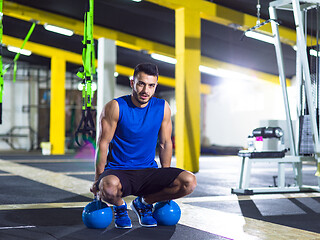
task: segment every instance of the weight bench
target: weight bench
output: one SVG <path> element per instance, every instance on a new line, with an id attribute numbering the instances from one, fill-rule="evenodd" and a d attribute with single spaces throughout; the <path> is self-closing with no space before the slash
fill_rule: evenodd
<path id="1" fill-rule="evenodd" d="M 261 152 L 242 150 L 238 152 L 238 156 L 242 158 L 242 162 L 239 181 L 238 188 L 232 188 L 231 191 L 232 193 L 247 194 L 261 193 L 282 192 L 295 192 L 300 191 L 300 187 L 302 180 L 301 178 L 302 174 L 302 166 L 301 161 L 299 156 L 285 156 L 286 150 L 280 151 L 265 151 Z M 277 186 L 269 187 L 254 188 L 250 188 L 250 181 L 252 165 L 255 162 L 271 162 L 278 163 L 278 182 Z M 287 163 L 292 163 L 295 177 L 297 184 L 296 186 L 285 187 L 285 164 L 289 164 Z"/>

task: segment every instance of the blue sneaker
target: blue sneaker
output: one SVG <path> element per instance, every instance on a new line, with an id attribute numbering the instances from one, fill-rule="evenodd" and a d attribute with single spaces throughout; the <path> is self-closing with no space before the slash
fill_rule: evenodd
<path id="1" fill-rule="evenodd" d="M 125 205 L 118 206 L 114 206 L 113 209 L 114 209 L 115 223 L 115 227 L 119 229 L 128 229 L 132 228 L 132 224 L 130 219 L 128 215 L 127 206 L 126 202 Z"/>
<path id="2" fill-rule="evenodd" d="M 154 206 L 150 204 L 146 205 L 141 202 L 141 197 L 137 197 L 136 199 L 132 201 L 131 206 L 132 210 L 137 214 L 139 221 L 140 225 L 144 227 L 155 227 L 157 226 L 157 222 L 153 217 L 152 213 L 153 207 Z"/>

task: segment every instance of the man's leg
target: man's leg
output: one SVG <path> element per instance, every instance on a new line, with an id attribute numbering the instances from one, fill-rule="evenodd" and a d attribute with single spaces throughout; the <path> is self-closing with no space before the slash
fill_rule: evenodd
<path id="1" fill-rule="evenodd" d="M 122 186 L 120 181 L 118 177 L 114 175 L 108 175 L 104 177 L 100 181 L 99 185 L 99 189 L 100 197 L 105 201 L 116 206 L 119 206 L 123 204 L 122 195 Z"/>
<path id="2" fill-rule="evenodd" d="M 180 198 L 187 195 L 192 193 L 194 190 L 197 184 L 196 178 L 194 174 L 188 171 L 182 171 L 178 176 L 171 185 L 156 193 L 151 194 L 143 196 L 145 202 L 152 204 L 157 203 L 155 202 L 170 200 Z"/>
<path id="3" fill-rule="evenodd" d="M 114 175 L 108 175 L 104 177 L 100 181 L 99 185 L 100 197 L 105 201 L 109 203 L 114 205 L 115 225 L 116 228 L 125 229 L 132 228 L 131 220 L 130 219 L 128 215 L 127 209 L 127 205 L 122 198 L 122 190 L 121 192 L 122 187 L 121 183 L 118 177 Z"/>

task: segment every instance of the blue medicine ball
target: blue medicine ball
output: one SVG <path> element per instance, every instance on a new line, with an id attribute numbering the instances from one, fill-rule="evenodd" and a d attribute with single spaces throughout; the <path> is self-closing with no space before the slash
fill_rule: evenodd
<path id="1" fill-rule="evenodd" d="M 163 225 L 168 226 L 176 225 L 180 219 L 181 215 L 181 211 L 179 206 L 175 201 L 171 200 L 169 201 L 156 203 L 154 209 L 153 216 L 156 220 L 159 225 Z"/>
<path id="2" fill-rule="evenodd" d="M 112 221 L 113 215 L 111 208 L 105 203 L 99 200 L 94 199 L 91 203 L 90 203 L 86 205 L 82 213 L 82 219 L 85 225 L 89 228 L 96 228 L 98 229 L 103 228 L 107 228 Z"/>

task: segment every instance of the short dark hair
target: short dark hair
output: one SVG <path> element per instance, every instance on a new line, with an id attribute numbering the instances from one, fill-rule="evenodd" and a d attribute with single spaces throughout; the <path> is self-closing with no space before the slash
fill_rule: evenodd
<path id="1" fill-rule="evenodd" d="M 156 76 L 158 80 L 159 73 L 157 65 L 156 65 L 152 63 L 141 63 L 137 65 L 134 70 L 134 74 L 133 76 L 135 79 L 139 72 L 143 72 L 147 74 L 148 75 Z"/>

